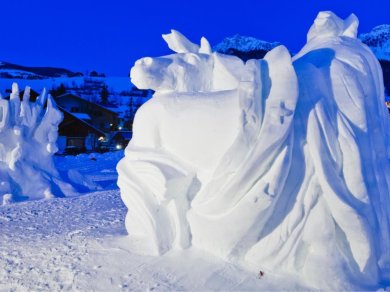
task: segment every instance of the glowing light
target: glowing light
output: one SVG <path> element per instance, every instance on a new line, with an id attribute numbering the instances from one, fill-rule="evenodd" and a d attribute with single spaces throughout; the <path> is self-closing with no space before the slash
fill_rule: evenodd
<path id="1" fill-rule="evenodd" d="M 118 144 L 116 146 L 117 151 L 118 150 L 122 149 L 122 145 Z"/>

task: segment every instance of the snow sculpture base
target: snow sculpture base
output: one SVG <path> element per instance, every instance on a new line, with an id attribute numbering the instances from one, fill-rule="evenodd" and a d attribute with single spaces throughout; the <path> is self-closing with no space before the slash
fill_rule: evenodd
<path id="1" fill-rule="evenodd" d="M 133 132 L 133 137 L 118 165 L 118 181 L 123 201 L 129 209 L 126 224 L 133 250 L 145 254 L 159 255 L 173 248 L 185 248 L 191 245 L 258 270 L 289 273 L 301 277 L 307 284 L 326 289 L 371 289 L 377 286 L 389 264 L 390 153 L 389 122 L 383 102 L 384 88 L 379 65 L 371 51 L 356 38 L 358 21 L 353 14 L 344 21 L 330 12 L 320 12 L 308 34 L 308 43 L 292 60 L 286 48 L 279 46 L 268 53 L 263 60 L 251 60 L 245 63 L 234 57 L 213 53 L 205 38 L 198 47 L 176 31 L 163 36 L 175 54 L 157 58 L 144 58 L 136 62 L 131 71 L 132 82 L 140 88 L 152 88 L 157 94 L 137 111 Z"/>
<path id="2" fill-rule="evenodd" d="M 61 188 L 66 187 L 71 190 L 71 187 L 62 181 L 53 163 L 52 155 L 58 150 L 56 144 L 58 133 L 58 126 L 62 119 L 62 114 L 56 107 L 54 102 L 51 97 L 46 95 L 45 91 L 37 98 L 36 102 L 30 102 L 30 88 L 26 87 L 22 102 L 20 99 L 18 85 L 14 83 L 12 89 L 10 100 L 0 99 L 0 203 L 7 204 L 16 201 L 20 201 L 28 199 L 33 199 L 50 198 L 63 195 Z M 44 104 L 47 104 L 46 110 L 44 112 Z"/>

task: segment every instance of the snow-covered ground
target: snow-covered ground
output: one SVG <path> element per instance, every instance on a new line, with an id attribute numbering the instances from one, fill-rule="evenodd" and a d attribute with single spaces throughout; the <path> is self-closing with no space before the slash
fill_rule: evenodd
<path id="1" fill-rule="evenodd" d="M 287 290 L 296 290 L 309 289 L 293 279 L 267 271 L 260 280 L 257 274 L 202 252 L 192 249 L 182 251 L 174 250 L 161 257 L 140 256 L 131 253 L 127 248 L 127 240 L 124 219 L 127 211 L 120 198 L 119 191 L 116 185 L 117 175 L 115 168 L 117 162 L 124 155 L 121 151 L 107 154 L 95 154 L 96 160 L 91 160 L 89 155 L 56 157 L 56 166 L 61 169 L 76 169 L 101 186 L 102 190 L 75 197 L 23 202 L 0 207 L 0 291 L 52 291 L 65 290 L 92 291 L 167 290 Z"/>

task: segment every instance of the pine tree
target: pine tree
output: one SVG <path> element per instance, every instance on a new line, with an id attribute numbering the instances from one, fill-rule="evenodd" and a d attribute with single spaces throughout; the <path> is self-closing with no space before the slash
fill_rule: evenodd
<path id="1" fill-rule="evenodd" d="M 105 84 L 104 84 L 100 93 L 101 103 L 104 104 L 108 104 L 108 99 L 109 95 L 108 86 Z"/>

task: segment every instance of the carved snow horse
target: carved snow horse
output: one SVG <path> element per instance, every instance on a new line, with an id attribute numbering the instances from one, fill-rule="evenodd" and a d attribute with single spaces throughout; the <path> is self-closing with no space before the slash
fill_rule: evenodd
<path id="1" fill-rule="evenodd" d="M 139 253 L 159 255 L 173 248 L 185 248 L 192 245 L 214 254 L 258 268 L 281 271 L 297 275 L 304 274 L 310 285 L 333 288 L 373 288 L 382 277 L 389 260 L 389 209 L 390 205 L 389 124 L 383 104 L 383 85 L 380 66 L 371 51 L 356 38 L 358 21 L 353 14 L 344 21 L 330 12 L 320 12 L 309 32 L 307 45 L 292 59 L 286 48 L 281 45 L 268 53 L 263 60 L 251 60 L 245 63 L 237 58 L 213 52 L 206 39 L 202 38 L 200 46 L 194 44 L 176 31 L 163 37 L 175 54 L 156 58 L 144 58 L 137 61 L 131 71 L 132 82 L 138 87 L 154 89 L 156 93 L 137 113 L 134 124 L 133 136 L 118 167 L 121 196 L 129 210 L 126 223 L 132 249 Z"/>

